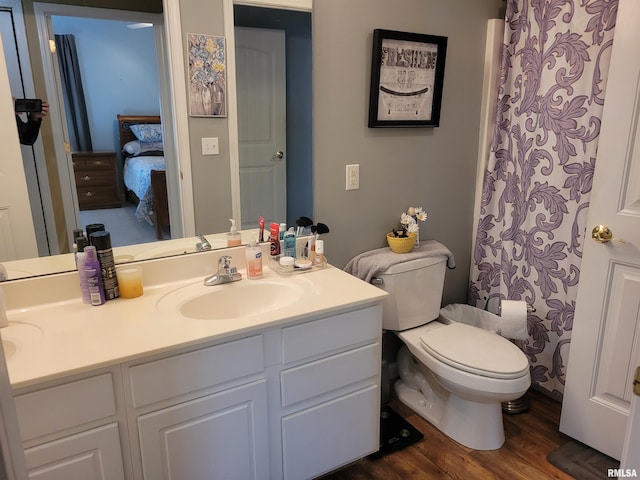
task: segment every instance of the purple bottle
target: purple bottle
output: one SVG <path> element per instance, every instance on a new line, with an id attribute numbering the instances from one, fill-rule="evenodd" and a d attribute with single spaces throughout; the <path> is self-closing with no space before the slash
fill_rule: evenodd
<path id="1" fill-rule="evenodd" d="M 95 246 L 88 246 L 84 248 L 85 256 L 85 268 L 90 297 L 91 305 L 98 306 L 104 304 L 106 300 L 103 284 L 100 264 L 98 260 Z"/>

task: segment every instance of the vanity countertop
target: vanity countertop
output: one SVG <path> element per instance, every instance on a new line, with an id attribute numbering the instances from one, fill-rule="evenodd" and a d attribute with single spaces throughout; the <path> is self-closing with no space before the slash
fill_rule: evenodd
<path id="1" fill-rule="evenodd" d="M 144 295 L 134 299 L 117 298 L 97 307 L 83 304 L 78 291 L 59 297 L 43 295 L 41 304 L 25 306 L 10 302 L 8 313 L 9 326 L 0 331 L 12 388 L 19 388 L 77 373 L 115 364 L 153 354 L 227 338 L 241 336 L 255 330 L 281 325 L 304 318 L 308 318 L 340 312 L 381 301 L 387 295 L 384 291 L 331 266 L 302 274 L 284 277 L 272 272 L 265 264 L 263 280 L 247 280 L 243 270 L 243 282 L 268 282 L 270 278 L 282 282 L 290 282 L 305 290 L 302 299 L 282 308 L 232 320 L 206 320 L 189 318 L 158 308 L 158 302 L 168 294 L 185 286 L 202 284 L 202 273 L 185 267 L 182 278 L 167 281 L 166 276 L 158 273 L 177 268 L 177 259 L 153 260 L 142 268 L 145 280 Z M 77 282 L 77 272 L 24 281 L 39 282 L 31 286 L 40 290 L 46 282 Z M 200 254 L 200 263 L 214 264 L 216 258 L 214 254 Z M 235 288 L 233 283 L 212 288 Z M 191 264 L 196 265 L 199 261 L 191 259 Z M 25 283 L 20 288 L 27 289 L 29 285 Z"/>

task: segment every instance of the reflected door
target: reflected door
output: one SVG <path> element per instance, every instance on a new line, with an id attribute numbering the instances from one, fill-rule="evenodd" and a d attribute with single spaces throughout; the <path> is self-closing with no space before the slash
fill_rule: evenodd
<path id="1" fill-rule="evenodd" d="M 4 52 L 0 41 L 0 141 L 2 147 L 0 154 L 0 261 L 7 261 L 34 257 L 38 256 L 30 205 L 19 142 Z"/>
<path id="2" fill-rule="evenodd" d="M 239 154 L 242 229 L 258 227 L 258 219 L 262 215 L 266 221 L 286 222 L 286 122 L 285 35 L 284 31 L 278 30 L 235 27 L 236 54 Z"/>
<path id="3" fill-rule="evenodd" d="M 21 5 L 19 1 L 13 0 L 0 0 L 0 33 L 2 37 L 4 53 L 12 96 L 19 98 L 39 98 L 35 93 L 32 79 Z M 58 252 L 58 246 L 54 234 L 48 235 L 46 223 L 51 222 L 50 226 L 54 229 L 53 211 L 49 201 L 50 195 L 42 142 L 39 137 L 33 146 L 21 145 L 22 163 L 26 179 L 31 210 L 31 215 L 35 229 L 39 255 L 43 256 Z"/>

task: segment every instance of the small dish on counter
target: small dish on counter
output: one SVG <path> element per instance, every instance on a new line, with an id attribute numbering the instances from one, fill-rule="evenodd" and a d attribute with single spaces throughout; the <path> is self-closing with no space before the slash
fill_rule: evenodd
<path id="1" fill-rule="evenodd" d="M 296 268 L 303 269 L 303 270 L 311 268 L 313 264 L 312 264 L 311 260 L 310 260 L 306 258 L 297 258 L 294 264 Z"/>

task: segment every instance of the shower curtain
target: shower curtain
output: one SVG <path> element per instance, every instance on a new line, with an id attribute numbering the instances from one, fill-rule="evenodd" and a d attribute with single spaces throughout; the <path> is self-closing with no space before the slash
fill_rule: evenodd
<path id="1" fill-rule="evenodd" d="M 470 277 L 469 304 L 497 313 L 501 299 L 524 300 L 537 309 L 527 320 L 528 338 L 516 342 L 529 358 L 532 382 L 559 396 L 563 393 L 572 325 L 581 319 L 574 317 L 574 311 L 590 195 L 618 0 L 508 0 L 496 121 L 489 158 L 483 181 L 481 207 Z"/>

